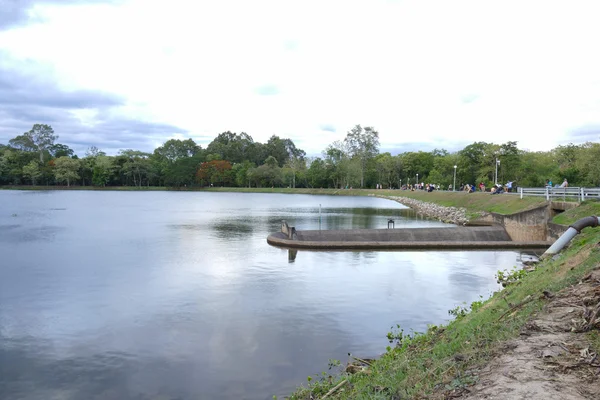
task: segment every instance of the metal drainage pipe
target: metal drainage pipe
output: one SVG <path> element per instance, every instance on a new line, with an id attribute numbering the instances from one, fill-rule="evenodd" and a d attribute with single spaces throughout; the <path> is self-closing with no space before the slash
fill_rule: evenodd
<path id="1" fill-rule="evenodd" d="M 581 219 L 576 222 L 570 226 L 566 232 L 562 234 L 556 242 L 543 254 L 541 258 L 547 258 L 552 256 L 560 252 L 575 236 L 581 232 L 581 230 L 587 227 L 596 227 L 600 225 L 600 217 L 593 216 L 589 216 Z"/>

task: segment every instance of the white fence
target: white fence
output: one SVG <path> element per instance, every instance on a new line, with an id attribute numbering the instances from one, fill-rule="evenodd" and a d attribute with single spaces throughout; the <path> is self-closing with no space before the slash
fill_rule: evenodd
<path id="1" fill-rule="evenodd" d="M 525 196 L 536 196 L 545 197 L 547 201 L 554 200 L 571 200 L 582 201 L 593 198 L 600 199 L 600 188 L 569 187 L 564 188 L 558 187 L 543 187 L 541 188 L 519 188 L 518 191 L 521 199 Z"/>

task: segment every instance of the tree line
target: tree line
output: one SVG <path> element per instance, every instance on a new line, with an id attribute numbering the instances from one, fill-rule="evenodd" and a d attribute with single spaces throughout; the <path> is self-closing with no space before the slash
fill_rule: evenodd
<path id="1" fill-rule="evenodd" d="M 265 143 L 256 142 L 246 133 L 223 132 L 204 148 L 191 140 L 170 139 L 150 153 L 129 149 L 122 150 L 113 157 L 95 147 L 90 147 L 82 158 L 78 157 L 69 146 L 57 142 L 58 137 L 50 125 L 35 124 L 31 130 L 9 140 L 8 144 L 0 144 L 0 185 L 19 185 L 146 186 L 186 187 L 201 186 L 344 188 L 374 187 L 395 188 L 420 182 L 435 184 L 444 188 L 454 184 L 483 182 L 487 187 L 494 183 L 497 175 L 499 182 L 513 181 L 518 186 L 543 186 L 547 179 L 557 182 L 567 179 L 571 186 L 600 186 L 600 144 L 590 142 L 578 145 L 571 144 L 559 146 L 549 151 L 535 152 L 518 149 L 517 142 L 511 141 L 502 144 L 475 142 L 456 152 L 437 149 L 429 152 L 411 151 L 394 155 L 379 152 L 379 133 L 372 127 L 355 126 L 347 132 L 345 139 L 331 143 L 319 157 L 307 157 L 305 151 L 296 147 L 292 139 L 283 139 L 274 135 Z"/>

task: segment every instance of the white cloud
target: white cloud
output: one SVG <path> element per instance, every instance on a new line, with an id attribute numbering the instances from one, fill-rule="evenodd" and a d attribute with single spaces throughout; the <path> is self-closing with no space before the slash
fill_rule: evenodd
<path id="1" fill-rule="evenodd" d="M 600 3 L 593 1 L 320 1 L 169 1 L 132 0 L 119 4 L 58 5 L 39 4 L 30 11 L 40 22 L 0 32 L 0 48 L 9 52 L 13 62 L 31 60 L 51 68 L 55 80 L 63 89 L 98 89 L 124 96 L 128 104 L 119 111 L 131 117 L 179 126 L 190 131 L 193 136 L 213 136 L 225 130 L 245 131 L 261 142 L 273 134 L 292 138 L 310 153 L 317 153 L 357 123 L 378 128 L 383 146 L 401 148 L 416 141 L 423 146 L 455 148 L 476 140 L 503 142 L 516 139 L 522 147 L 542 150 L 569 141 L 569 132 L 577 127 L 600 123 L 600 56 L 596 50 L 600 29 L 595 17 L 600 14 Z"/>

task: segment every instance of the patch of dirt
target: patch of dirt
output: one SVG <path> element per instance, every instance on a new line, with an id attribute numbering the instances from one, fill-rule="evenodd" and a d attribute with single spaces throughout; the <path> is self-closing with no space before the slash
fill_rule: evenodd
<path id="1" fill-rule="evenodd" d="M 587 276 L 578 284 L 553 295 L 545 295 L 550 299 L 544 310 L 524 327 L 519 338 L 505 343 L 498 354 L 488 365 L 478 372 L 479 379 L 475 385 L 459 391 L 446 393 L 446 398 L 456 398 L 476 400 L 483 399 L 536 399 L 553 400 L 600 399 L 600 356 L 588 345 L 585 332 L 594 329 L 600 329 L 600 267 Z"/>

